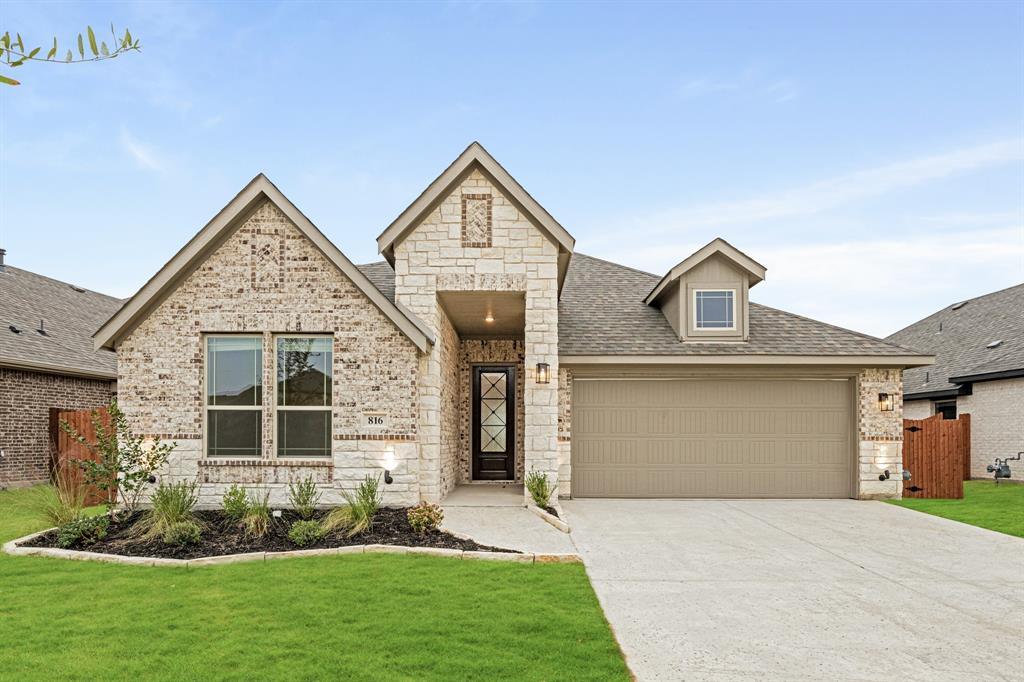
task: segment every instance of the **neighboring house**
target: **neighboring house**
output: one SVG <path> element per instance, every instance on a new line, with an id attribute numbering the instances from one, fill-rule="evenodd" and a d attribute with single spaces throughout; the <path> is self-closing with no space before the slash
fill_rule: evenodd
<path id="1" fill-rule="evenodd" d="M 997 458 L 1006 458 L 1024 450 L 1024 283 L 1013 287 L 951 305 L 888 337 L 889 341 L 935 354 L 935 365 L 907 370 L 905 374 L 905 417 L 912 419 L 923 419 L 938 413 L 953 419 L 960 414 L 971 414 L 971 476 L 979 478 L 992 478 L 985 468 Z M 1011 466 L 1012 478 L 1024 481 L 1024 462 L 1013 462 Z"/>
<path id="2" fill-rule="evenodd" d="M 0 249 L 0 407 L 0 488 L 25 485 L 48 480 L 50 437 L 49 408 L 83 409 L 107 405 L 116 389 L 116 355 L 108 350 L 95 350 L 91 334 L 122 304 L 120 300 L 4 264 L 4 250 Z"/>
<path id="3" fill-rule="evenodd" d="M 384 502 L 395 505 L 442 499 L 456 484 L 518 482 L 534 469 L 557 479 L 560 495 L 639 497 L 898 497 L 901 493 L 902 371 L 932 358 L 884 341 L 749 302 L 748 290 L 765 278 L 765 267 L 718 238 L 660 277 L 576 253 L 574 238 L 476 142 L 468 147 L 376 240 L 385 262 L 356 267 L 263 175 L 256 177 L 96 333 L 97 347 L 118 349 L 120 401 L 138 432 L 178 442 L 165 477 L 199 480 L 203 504 L 216 504 L 230 483 L 266 488 L 276 503 L 284 500 L 286 481 L 313 475 L 332 501 L 365 476 L 390 472 Z"/>

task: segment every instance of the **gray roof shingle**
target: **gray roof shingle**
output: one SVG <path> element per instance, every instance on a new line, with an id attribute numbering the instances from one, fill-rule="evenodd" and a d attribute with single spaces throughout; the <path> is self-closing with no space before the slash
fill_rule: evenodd
<path id="1" fill-rule="evenodd" d="M 7 265 L 0 275 L 0 366 L 51 368 L 55 371 L 65 370 L 69 373 L 116 377 L 117 365 L 115 352 L 94 350 L 92 335 L 122 304 L 121 300 Z M 45 335 L 38 332 L 40 320 L 44 321 Z M 9 329 L 12 325 L 21 331 L 17 334 Z"/>
<path id="2" fill-rule="evenodd" d="M 659 280 L 658 276 L 575 252 L 571 258 L 559 305 L 559 351 L 562 356 L 577 355 L 806 355 L 827 356 L 840 355 L 903 356 L 919 354 L 910 349 L 869 336 L 757 304 L 750 303 L 750 337 L 748 342 L 735 344 L 681 342 L 660 310 L 645 304 L 644 299 Z M 386 262 L 358 266 L 384 294 L 394 297 L 394 273 Z"/>
<path id="3" fill-rule="evenodd" d="M 1024 283 L 949 306 L 889 336 L 888 340 L 936 355 L 936 363 L 929 367 L 909 369 L 904 374 L 905 395 L 953 390 L 958 386 L 948 380 L 952 377 L 956 377 L 1024 369 Z M 997 340 L 1003 342 L 994 348 L 986 347 Z"/>

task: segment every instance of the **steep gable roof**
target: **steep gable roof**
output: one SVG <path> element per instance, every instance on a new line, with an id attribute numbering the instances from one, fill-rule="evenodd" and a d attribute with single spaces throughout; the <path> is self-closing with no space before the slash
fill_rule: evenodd
<path id="1" fill-rule="evenodd" d="M 394 263 L 394 246 L 418 225 L 428 213 L 447 197 L 464 178 L 475 169 L 479 170 L 493 183 L 528 217 L 535 226 L 559 247 L 559 286 L 562 282 L 575 244 L 574 239 L 486 150 L 479 142 L 473 141 L 377 238 L 378 250 L 393 267 Z"/>
<path id="2" fill-rule="evenodd" d="M 888 340 L 920 349 L 936 355 L 936 364 L 931 367 L 905 371 L 904 376 L 905 396 L 948 393 L 955 394 L 961 383 L 1001 377 L 1013 372 L 1024 374 L 1024 283 L 972 299 L 955 303 L 889 336 Z"/>
<path id="3" fill-rule="evenodd" d="M 117 359 L 113 352 L 94 349 L 91 337 L 94 330 L 121 306 L 122 300 L 7 265 L 0 272 L 0 366 L 62 374 L 109 379 L 117 379 Z M 42 333 L 38 330 L 42 321 Z"/>
<path id="4" fill-rule="evenodd" d="M 351 282 L 423 352 L 433 343 L 433 334 L 412 313 L 382 294 L 352 262 L 263 174 L 259 174 L 130 299 L 94 335 L 96 348 L 111 348 L 172 291 L 186 277 L 265 201 L 271 201 Z"/>
<path id="5" fill-rule="evenodd" d="M 657 283 L 644 299 L 645 303 L 650 304 L 654 302 L 670 283 L 678 279 L 698 265 L 715 255 L 721 255 L 747 273 L 749 286 L 753 286 L 764 280 L 766 272 L 765 267 L 719 237 L 713 240 L 703 247 L 692 254 L 675 266 L 662 278 Z"/>

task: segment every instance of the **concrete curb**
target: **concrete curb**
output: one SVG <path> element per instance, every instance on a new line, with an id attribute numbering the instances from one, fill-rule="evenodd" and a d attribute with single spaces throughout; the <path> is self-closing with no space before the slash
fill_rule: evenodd
<path id="1" fill-rule="evenodd" d="M 531 503 L 526 506 L 530 511 L 555 528 L 564 533 L 570 533 L 571 529 L 569 525 L 559 517 L 552 515 L 534 504 Z M 562 514 L 560 507 L 555 508 Z"/>
<path id="2" fill-rule="evenodd" d="M 205 557 L 189 560 L 165 558 L 129 556 L 45 547 L 21 547 L 21 543 L 29 541 L 54 529 L 48 529 L 7 542 L 3 546 L 3 553 L 18 556 L 40 556 L 59 559 L 100 562 L 140 566 L 173 566 L 189 568 L 306 557 L 372 553 L 419 555 L 469 560 L 498 561 L 529 564 L 542 563 L 583 563 L 578 554 L 543 554 L 502 552 L 468 551 L 447 548 L 415 547 L 376 544 L 347 546 L 335 548 L 296 550 L 275 552 L 261 552 Z"/>

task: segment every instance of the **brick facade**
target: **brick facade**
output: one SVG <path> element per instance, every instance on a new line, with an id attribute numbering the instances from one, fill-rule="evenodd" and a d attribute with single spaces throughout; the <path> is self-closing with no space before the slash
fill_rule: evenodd
<path id="1" fill-rule="evenodd" d="M 902 369 L 862 369 L 856 378 L 857 404 L 858 460 L 857 497 L 863 499 L 901 498 L 902 494 L 902 442 L 903 426 Z M 878 397 L 880 393 L 887 393 L 893 396 L 894 404 L 892 411 L 880 411 Z M 881 481 L 877 478 L 886 470 L 890 470 L 890 479 Z"/>
<path id="2" fill-rule="evenodd" d="M 312 474 L 326 484 L 324 503 L 340 501 L 340 490 L 352 487 L 367 474 L 378 475 L 392 459 L 393 484 L 384 486 L 386 504 L 405 504 L 419 501 L 418 412 L 418 350 L 271 202 L 266 202 L 137 326 L 119 345 L 120 402 L 135 431 L 145 434 L 175 434 L 178 445 L 166 473 L 173 478 L 199 479 L 202 505 L 216 505 L 230 482 L 247 482 L 270 491 L 272 503 L 284 502 L 287 482 Z M 203 459 L 204 332 L 257 334 L 263 337 L 263 453 L 260 461 L 236 463 Z M 333 336 L 333 433 L 331 461 L 276 460 L 273 438 L 274 336 L 290 332 Z M 383 432 L 363 425 L 365 412 L 384 413 L 389 425 Z"/>
<path id="3" fill-rule="evenodd" d="M 0 448 L 4 452 L 0 462 L 0 488 L 23 486 L 44 481 L 49 477 L 48 468 L 50 439 L 49 408 L 76 409 L 90 409 L 108 404 L 114 392 L 115 382 L 17 370 L 0 367 Z"/>

